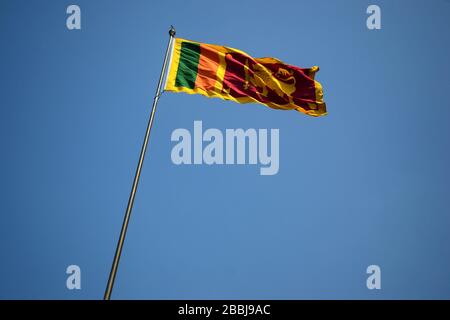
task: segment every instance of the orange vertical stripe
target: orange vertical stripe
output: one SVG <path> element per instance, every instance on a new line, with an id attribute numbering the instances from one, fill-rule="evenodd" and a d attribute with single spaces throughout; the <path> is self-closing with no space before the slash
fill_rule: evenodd
<path id="1" fill-rule="evenodd" d="M 195 87 L 199 87 L 205 90 L 214 90 L 217 78 L 217 73 L 219 66 L 220 62 L 219 57 L 219 52 L 211 45 L 201 44 L 200 51 L 200 56 L 197 75 Z"/>

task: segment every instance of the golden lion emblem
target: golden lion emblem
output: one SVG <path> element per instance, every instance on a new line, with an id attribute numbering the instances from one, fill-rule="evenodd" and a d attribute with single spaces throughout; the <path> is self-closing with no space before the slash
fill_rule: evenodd
<path id="1" fill-rule="evenodd" d="M 247 58 L 244 69 L 245 71 L 245 78 L 244 89 L 248 89 L 251 85 L 256 88 L 259 95 L 263 97 L 267 97 L 269 89 L 281 97 L 287 98 L 292 103 L 292 95 L 296 89 L 296 80 L 292 71 L 286 69 L 281 67 L 278 68 L 277 72 L 273 73 L 267 68 L 260 64 L 254 64 L 252 68 L 253 73 L 248 72 L 250 69 Z"/>

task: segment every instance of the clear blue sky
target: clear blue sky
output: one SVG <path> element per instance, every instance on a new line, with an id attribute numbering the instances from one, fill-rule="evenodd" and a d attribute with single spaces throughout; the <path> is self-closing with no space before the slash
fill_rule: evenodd
<path id="1" fill-rule="evenodd" d="M 330 115 L 316 119 L 299 113 L 271 110 L 255 104 L 242 105 L 200 96 L 165 93 L 160 101 L 117 279 L 113 298 L 164 299 L 200 299 L 403 298 L 450 298 L 450 204 L 449 200 L 450 158 L 450 48 L 448 40 L 450 1 L 221 1 L 55 1 L 0 1 L 0 202 L 0 298 L 98 299 L 103 295 L 168 37 L 168 26 L 174 24 L 180 37 L 239 48 L 256 57 L 272 56 L 299 67 L 321 66 L 317 78 L 322 83 Z M 172 131 L 177 128 L 192 128 L 194 120 L 202 120 L 205 128 L 280 128 L 280 170 L 276 176 L 261 176 L 257 166 L 175 166 L 170 159 Z M 66 7 L 75 2 L 82 9 L 82 31 L 66 30 Z M 65 269 L 70 264 L 80 265 L 82 272 L 82 290 L 67 291 Z M 382 30 L 370 31 L 366 28 L 367 5 L 378 4 L 382 10 Z M 382 269 L 382 290 L 366 289 L 366 268 L 375 263 Z"/>

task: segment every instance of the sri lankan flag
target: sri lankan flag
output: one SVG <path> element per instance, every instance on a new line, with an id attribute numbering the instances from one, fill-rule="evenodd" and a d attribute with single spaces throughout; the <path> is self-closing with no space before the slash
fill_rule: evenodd
<path id="1" fill-rule="evenodd" d="M 176 38 L 173 44 L 169 69 L 164 90 L 176 92 L 183 92 L 191 94 L 201 94 L 208 97 L 215 97 L 242 103 L 248 103 L 253 102 L 262 104 L 274 109 L 289 110 L 296 110 L 312 116 L 326 115 L 326 106 L 323 100 L 323 93 L 321 84 L 315 80 L 315 74 L 320 69 L 316 66 L 309 68 L 301 68 L 287 64 L 274 58 L 253 58 L 244 52 L 237 49 Z"/>

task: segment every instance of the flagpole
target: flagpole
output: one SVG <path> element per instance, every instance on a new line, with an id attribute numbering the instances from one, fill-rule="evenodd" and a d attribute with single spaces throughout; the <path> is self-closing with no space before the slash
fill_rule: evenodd
<path id="1" fill-rule="evenodd" d="M 153 123 L 157 105 L 161 92 L 163 80 L 167 66 L 171 46 L 176 33 L 175 29 L 172 25 L 169 31 L 170 37 L 166 51 L 162 68 L 151 111 L 150 117 L 148 123 L 145 136 L 141 150 L 137 167 L 125 214 L 119 238 L 116 249 L 114 258 L 109 276 L 107 285 L 104 296 L 104 300 L 109 300 L 112 292 L 119 263 L 124 242 L 132 210 L 137 189 L 142 168 L 145 155 L 147 148 L 151 130 Z"/>

